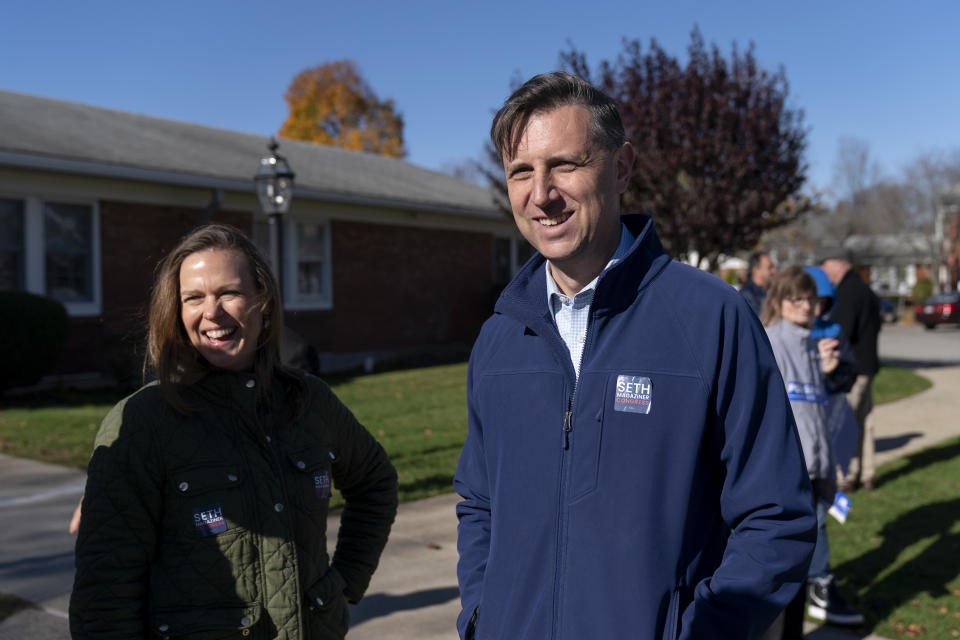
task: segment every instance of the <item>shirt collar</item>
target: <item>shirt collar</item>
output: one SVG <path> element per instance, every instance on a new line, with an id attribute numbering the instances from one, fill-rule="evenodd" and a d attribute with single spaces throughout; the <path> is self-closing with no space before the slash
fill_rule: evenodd
<path id="1" fill-rule="evenodd" d="M 574 297 L 575 301 L 582 296 L 592 298 L 593 292 L 601 275 L 627 256 L 635 240 L 635 238 L 628 229 L 625 224 L 621 223 L 621 234 L 619 244 L 613 255 L 604 268 L 598 275 L 579 292 Z M 564 293 L 558 287 L 550 273 L 549 264 L 548 260 L 545 265 L 546 280 L 548 303 L 552 303 L 554 296 L 559 297 L 566 297 Z"/>

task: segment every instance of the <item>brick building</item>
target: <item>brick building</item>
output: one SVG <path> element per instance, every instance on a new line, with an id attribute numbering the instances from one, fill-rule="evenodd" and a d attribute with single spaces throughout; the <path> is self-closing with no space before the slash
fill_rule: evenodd
<path id="1" fill-rule="evenodd" d="M 187 230 L 208 221 L 228 222 L 245 230 L 265 249 L 269 226 L 258 202 L 252 178 L 260 157 L 268 153 L 264 137 L 0 90 L 0 289 L 23 289 L 62 300 L 71 318 L 71 336 L 56 374 L 128 377 L 142 354 L 145 309 L 155 264 Z M 488 189 L 399 160 L 282 139 L 280 150 L 298 175 L 291 211 L 284 217 L 284 302 L 287 324 L 316 347 L 326 370 L 423 353 L 466 353 L 499 290 L 523 258 L 524 246 L 511 221 L 496 210 Z"/>
<path id="2" fill-rule="evenodd" d="M 960 290 L 960 182 L 943 188 L 938 194 L 937 211 L 937 236 L 941 244 L 941 250 L 944 258 L 942 267 L 943 271 L 941 281 L 943 288 L 949 290 Z"/>

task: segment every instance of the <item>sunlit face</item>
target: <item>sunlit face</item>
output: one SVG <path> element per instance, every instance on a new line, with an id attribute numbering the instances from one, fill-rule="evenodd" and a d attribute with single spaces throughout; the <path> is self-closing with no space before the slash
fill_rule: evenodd
<path id="1" fill-rule="evenodd" d="M 812 326 L 813 322 L 816 317 L 819 301 L 814 292 L 805 291 L 797 293 L 795 296 L 785 298 L 781 301 L 780 314 L 783 319 L 799 326 L 808 328 Z"/>
<path id="2" fill-rule="evenodd" d="M 771 258 L 767 255 L 761 255 L 753 272 L 753 281 L 760 287 L 766 289 L 769 285 L 771 280 L 776 272 L 776 268 Z"/>
<path id="3" fill-rule="evenodd" d="M 556 278 L 556 269 L 575 278 L 587 278 L 585 284 L 600 272 L 615 250 L 620 237 L 619 198 L 628 185 L 634 157 L 633 150 L 628 143 L 614 151 L 604 150 L 593 138 L 589 111 L 580 105 L 567 105 L 531 116 L 519 140 L 515 157 L 503 159 L 511 208 L 521 234 L 550 261 Z"/>
<path id="4" fill-rule="evenodd" d="M 821 268 L 826 274 L 832 284 L 837 285 L 849 269 L 849 263 L 839 259 L 833 258 L 828 258 L 821 263 Z"/>
<path id="5" fill-rule="evenodd" d="M 251 368 L 254 362 L 257 345 L 263 322 L 263 312 L 256 300 L 256 289 L 251 269 L 246 257 L 236 250 L 208 249 L 188 255 L 181 265 L 180 284 L 181 320 L 191 343 L 212 366 L 222 369 L 238 371 Z"/>

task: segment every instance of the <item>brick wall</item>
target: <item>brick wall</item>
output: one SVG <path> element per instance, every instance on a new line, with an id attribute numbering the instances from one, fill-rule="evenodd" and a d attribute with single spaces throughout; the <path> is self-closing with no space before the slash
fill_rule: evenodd
<path id="1" fill-rule="evenodd" d="M 288 316 L 288 324 L 323 352 L 348 352 L 456 344 L 471 346 L 483 321 L 491 314 L 495 297 L 493 290 L 493 256 L 492 235 L 483 233 L 348 222 L 338 220 L 331 223 L 333 286 L 333 310 L 301 313 Z"/>
<path id="2" fill-rule="evenodd" d="M 202 220 L 204 209 L 109 201 L 100 201 L 102 312 L 100 318 L 76 318 L 71 320 L 71 332 L 57 373 L 68 373 L 97 371 L 116 377 L 124 377 L 137 372 L 143 353 L 147 308 L 155 265 L 178 241 L 182 236 Z M 250 213 L 220 211 L 212 215 L 209 221 L 229 223 L 249 232 L 251 224 Z"/>
<path id="3" fill-rule="evenodd" d="M 493 238 L 485 233 L 334 221 L 331 230 L 334 305 L 332 310 L 287 312 L 287 324 L 322 352 L 347 353 L 457 345 L 469 349 L 483 321 L 491 314 L 496 295 L 493 282 Z M 138 376 L 143 354 L 147 304 L 155 265 L 202 216 L 202 209 L 108 201 L 100 202 L 101 230 L 102 315 L 98 318 L 73 318 L 70 338 L 57 373 L 100 371 L 114 377 Z M 219 211 L 209 221 L 230 223 L 249 232 L 252 224 L 248 213 Z"/>

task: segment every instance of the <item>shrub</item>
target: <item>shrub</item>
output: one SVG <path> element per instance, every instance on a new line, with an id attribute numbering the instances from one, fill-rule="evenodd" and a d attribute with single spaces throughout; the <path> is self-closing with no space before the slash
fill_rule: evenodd
<path id="1" fill-rule="evenodd" d="M 929 279 L 923 278 L 917 280 L 912 290 L 913 301 L 916 303 L 920 303 L 924 301 L 932 295 L 933 295 L 933 287 L 932 283 Z"/>
<path id="2" fill-rule="evenodd" d="M 0 292 L 0 392 L 10 387 L 35 384 L 54 367 L 60 356 L 66 341 L 68 330 L 68 318 L 65 308 L 57 301 L 30 293 L 15 291 Z"/>

